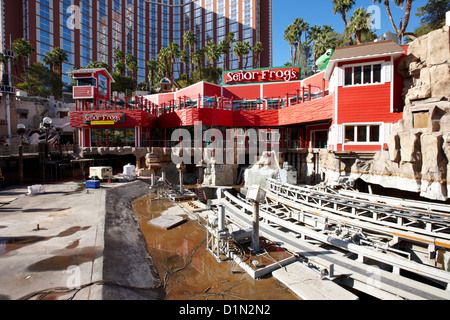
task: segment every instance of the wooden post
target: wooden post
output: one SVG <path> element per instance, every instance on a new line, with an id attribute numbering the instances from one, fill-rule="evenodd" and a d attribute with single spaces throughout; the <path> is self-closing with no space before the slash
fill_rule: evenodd
<path id="1" fill-rule="evenodd" d="M 322 97 L 325 97 L 325 80 L 326 79 L 322 78 Z"/>

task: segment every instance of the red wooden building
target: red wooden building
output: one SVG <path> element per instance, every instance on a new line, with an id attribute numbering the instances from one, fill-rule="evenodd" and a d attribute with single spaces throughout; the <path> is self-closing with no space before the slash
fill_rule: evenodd
<path id="1" fill-rule="evenodd" d="M 111 76 L 103 69 L 78 70 L 72 74 L 80 86 L 74 87 L 74 97 L 77 101 L 77 110 L 71 113 L 71 125 L 78 129 L 80 147 L 113 146 L 159 147 L 170 146 L 171 134 L 175 129 L 183 127 L 193 131 L 195 123 L 200 121 L 205 128 L 213 127 L 224 131 L 228 128 L 243 128 L 276 129 L 281 132 L 281 148 L 327 148 L 338 151 L 372 151 L 384 149 L 393 124 L 402 118 L 403 104 L 401 94 L 404 81 L 395 69 L 399 60 L 405 53 L 405 49 L 390 41 L 338 48 L 331 58 L 327 70 L 305 79 L 300 78 L 301 70 L 299 66 L 223 72 L 223 86 L 201 82 L 175 92 L 130 98 L 110 97 Z M 99 88 L 99 82 L 106 79 L 107 87 Z"/>
<path id="2" fill-rule="evenodd" d="M 338 151 L 377 151 L 387 147 L 388 137 L 392 130 L 392 124 L 401 119 L 404 105 L 402 97 L 403 79 L 397 71 L 398 62 L 405 56 L 406 49 L 390 41 L 337 48 L 332 56 L 324 78 L 330 81 L 330 92 L 335 98 L 335 104 L 333 112 L 333 124 L 330 130 L 329 148 Z"/>
<path id="3" fill-rule="evenodd" d="M 131 99 L 115 97 L 111 98 L 111 85 L 114 81 L 112 77 L 106 69 L 100 68 L 93 69 L 82 69 L 72 71 L 72 77 L 77 81 L 77 85 L 73 87 L 73 97 L 76 102 L 76 109 L 70 113 L 71 126 L 77 129 L 79 147 L 105 147 L 126 146 L 137 147 L 148 146 L 148 138 L 150 134 L 150 128 L 155 127 L 156 121 L 156 116 L 150 113 L 142 105 L 143 99 Z"/>

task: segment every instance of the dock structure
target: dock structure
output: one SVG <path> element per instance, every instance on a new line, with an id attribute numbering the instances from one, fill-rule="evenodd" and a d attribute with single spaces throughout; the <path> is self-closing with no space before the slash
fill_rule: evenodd
<path id="1" fill-rule="evenodd" d="M 380 233 L 378 238 L 368 229 L 348 224 L 345 216 L 338 217 L 324 214 L 325 210 L 312 209 L 308 211 L 298 207 L 298 203 L 278 195 L 277 201 L 272 201 L 277 194 L 269 192 L 267 202 L 261 205 L 260 222 L 260 232 L 262 236 L 275 242 L 282 247 L 298 255 L 302 261 L 306 261 L 307 268 L 320 271 L 324 280 L 354 288 L 381 299 L 404 299 L 419 300 L 450 299 L 450 292 L 447 288 L 450 281 L 450 273 L 432 266 L 413 261 L 408 253 L 389 246 L 388 242 L 395 240 L 388 232 Z M 229 191 L 223 191 L 223 197 L 212 202 L 224 206 L 228 220 L 246 227 L 252 225 L 252 205 L 241 196 L 232 195 Z M 399 270 L 404 270 L 429 279 L 431 282 L 426 283 L 401 274 Z M 288 285 L 294 292 L 294 287 L 303 287 L 285 277 Z M 318 288 L 320 283 L 318 279 L 312 287 Z M 312 292 L 301 293 L 306 296 L 314 296 Z M 273 271 L 282 275 L 284 271 Z M 362 221 L 369 226 L 370 222 Z"/>

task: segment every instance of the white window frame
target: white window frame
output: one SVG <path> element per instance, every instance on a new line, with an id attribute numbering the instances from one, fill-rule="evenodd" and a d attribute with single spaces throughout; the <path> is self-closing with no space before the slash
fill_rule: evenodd
<path id="1" fill-rule="evenodd" d="M 342 68 L 342 86 L 345 88 L 365 86 L 369 86 L 382 85 L 386 83 L 386 82 L 390 82 L 390 79 L 386 75 L 387 70 L 386 67 L 389 67 L 389 62 L 383 61 L 385 60 L 379 60 L 381 61 L 376 61 L 363 63 L 343 65 L 341 68 Z M 361 84 L 356 84 L 346 85 L 345 82 L 345 71 L 347 68 L 362 67 L 363 70 L 365 66 L 371 65 L 370 66 L 381 64 L 381 69 L 380 82 L 378 83 L 373 83 L 373 69 L 372 67 L 371 76 L 371 83 L 363 83 L 364 79 L 362 74 Z M 354 83 L 354 72 L 352 72 L 352 83 Z"/>
<path id="2" fill-rule="evenodd" d="M 366 122 L 368 123 L 346 123 L 342 124 L 342 137 L 343 145 L 383 145 L 384 143 L 384 123 L 382 122 L 374 122 L 370 123 Z M 356 141 L 357 137 L 357 128 L 365 125 L 366 129 L 367 139 L 370 139 L 370 127 L 373 126 L 379 126 L 379 141 L 375 142 L 365 141 Z M 351 141 L 347 142 L 345 137 L 346 127 L 350 127 L 351 126 L 355 127 L 354 128 L 354 133 L 355 141 Z"/>

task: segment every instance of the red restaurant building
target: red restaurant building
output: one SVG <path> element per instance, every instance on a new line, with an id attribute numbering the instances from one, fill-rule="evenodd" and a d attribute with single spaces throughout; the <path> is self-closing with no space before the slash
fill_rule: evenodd
<path id="1" fill-rule="evenodd" d="M 393 124 L 402 118 L 403 103 L 401 94 L 403 86 L 403 80 L 396 70 L 397 63 L 405 53 L 405 49 L 390 41 L 338 48 L 332 56 L 327 70 L 301 80 L 301 67 L 295 66 L 223 72 L 223 85 L 201 82 L 175 92 L 163 93 L 142 97 L 122 98 L 116 97 L 110 98 L 110 84 L 113 78 L 103 69 L 77 70 L 73 75 L 79 84 L 74 89 L 74 97 L 77 101 L 76 111 L 71 113 L 71 126 L 77 128 L 80 147 L 132 146 L 137 147 L 171 147 L 171 133 L 176 129 L 182 127 L 193 130 L 195 123 L 200 121 L 205 128 L 214 128 L 224 131 L 228 128 L 278 129 L 281 134 L 280 148 L 326 148 L 337 151 L 376 151 L 387 147 L 387 140 Z"/>

